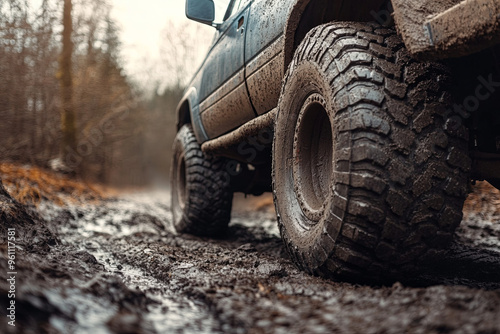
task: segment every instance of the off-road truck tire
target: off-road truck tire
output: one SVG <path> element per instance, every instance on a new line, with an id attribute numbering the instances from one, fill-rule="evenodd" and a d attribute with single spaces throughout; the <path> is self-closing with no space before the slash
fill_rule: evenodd
<path id="1" fill-rule="evenodd" d="M 303 270 L 323 276 L 374 282 L 392 278 L 412 267 L 421 257 L 430 256 L 450 242 L 461 220 L 463 204 L 467 194 L 470 159 L 468 153 L 468 133 L 459 116 L 448 110 L 452 99 L 449 89 L 451 82 L 446 66 L 436 63 L 420 62 L 410 57 L 396 31 L 368 23 L 328 23 L 314 28 L 297 48 L 284 80 L 276 122 L 273 149 L 273 193 L 281 236 L 294 262 Z"/>
<path id="2" fill-rule="evenodd" d="M 230 176 L 226 169 L 226 159 L 203 154 L 190 125 L 184 125 L 178 132 L 173 145 L 173 157 L 171 171 L 171 202 L 173 217 L 173 223 L 176 230 L 181 233 L 188 233 L 196 235 L 216 237 L 224 233 L 230 220 L 233 194 L 230 182 Z"/>

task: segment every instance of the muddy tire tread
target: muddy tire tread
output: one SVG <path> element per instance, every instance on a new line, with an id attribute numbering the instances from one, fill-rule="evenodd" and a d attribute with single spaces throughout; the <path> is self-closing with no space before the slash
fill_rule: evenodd
<path id="1" fill-rule="evenodd" d="M 230 220 L 233 194 L 231 187 L 229 174 L 225 170 L 226 164 L 226 160 L 203 153 L 190 125 L 185 125 L 179 132 L 174 145 L 174 152 L 176 145 L 183 145 L 185 151 L 186 177 L 188 199 L 182 217 L 174 217 L 174 226 L 178 232 L 206 236 L 219 236 L 226 230 Z M 172 179 L 174 176 L 174 171 L 172 171 Z"/>
<path id="2" fill-rule="evenodd" d="M 457 131 L 445 131 L 445 104 L 451 100 L 445 89 L 449 83 L 449 74 L 443 65 L 432 63 L 423 64 L 411 58 L 393 29 L 378 29 L 378 25 L 347 22 L 326 24 L 313 29 L 299 47 L 285 77 L 286 84 L 297 64 L 305 60 L 318 61 L 318 66 L 324 69 L 340 108 L 335 117 L 336 122 L 351 125 L 342 131 L 350 134 L 350 148 L 340 147 L 341 153 L 353 174 L 348 180 L 336 182 L 349 188 L 348 202 L 341 230 L 336 240 L 326 231 L 318 242 L 330 249 L 327 260 L 315 259 L 315 254 L 306 254 L 294 246 L 278 214 L 278 221 L 283 240 L 293 259 L 306 271 L 325 276 L 344 277 L 363 280 L 368 273 L 372 281 L 397 272 L 402 266 L 409 267 L 429 251 L 449 243 L 455 229 L 460 222 L 470 166 L 467 150 L 467 136 L 456 136 L 467 131 L 463 126 Z M 352 124 L 356 110 L 368 110 L 373 115 L 371 124 Z M 438 206 L 432 200 L 433 196 L 446 199 Z M 445 227 L 440 222 L 446 214 L 448 222 Z M 320 47 L 330 45 L 330 49 Z"/>

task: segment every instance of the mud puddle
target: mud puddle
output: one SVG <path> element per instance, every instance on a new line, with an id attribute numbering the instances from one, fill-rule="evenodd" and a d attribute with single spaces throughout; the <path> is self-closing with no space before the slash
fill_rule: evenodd
<path id="1" fill-rule="evenodd" d="M 93 252 L 99 262 L 104 264 L 107 271 L 119 276 L 128 288 L 141 291 L 150 299 L 147 312 L 144 317 L 146 321 L 150 322 L 157 333 L 220 333 L 218 329 L 218 323 L 205 304 L 193 301 L 183 296 L 178 295 L 166 284 L 150 276 L 139 268 L 120 262 L 111 254 L 101 249 Z"/>
<path id="2" fill-rule="evenodd" d="M 170 285 L 151 276 L 138 267 L 122 262 L 113 255 L 113 243 L 128 236 L 135 235 L 165 235 L 168 231 L 172 232 L 169 224 L 171 215 L 169 209 L 164 203 L 168 202 L 168 193 L 162 192 L 152 192 L 145 194 L 128 195 L 121 199 L 98 205 L 88 205 L 81 207 L 70 206 L 65 208 L 56 207 L 46 203 L 41 212 L 46 214 L 46 219 L 53 221 L 66 221 L 66 223 L 56 228 L 63 244 L 78 245 L 79 250 L 87 252 L 96 258 L 97 262 L 103 265 L 104 272 L 117 277 L 122 280 L 127 288 L 144 294 L 147 300 L 147 309 L 141 320 L 148 325 L 140 330 L 145 332 L 170 333 L 220 333 L 219 326 L 213 315 L 205 304 L 190 299 L 173 291 Z M 95 310 L 99 316 L 94 317 L 88 312 L 83 311 L 87 317 L 85 324 L 93 323 L 92 332 L 98 332 L 107 333 L 116 332 L 116 328 L 110 327 L 110 319 L 113 313 L 96 307 Z M 88 333 L 88 325 L 73 328 L 76 332 Z M 138 320 L 131 316 L 129 321 L 134 322 Z M 146 256 L 152 250 L 144 249 Z M 74 305 L 84 305 L 75 302 Z M 78 319 L 78 323 L 84 323 Z"/>

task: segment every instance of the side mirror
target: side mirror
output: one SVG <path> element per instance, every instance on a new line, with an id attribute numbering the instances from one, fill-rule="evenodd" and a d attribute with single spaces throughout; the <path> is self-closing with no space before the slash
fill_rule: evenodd
<path id="1" fill-rule="evenodd" d="M 205 24 L 212 25 L 215 18 L 215 8 L 213 0 L 186 0 L 186 15 L 189 19 L 200 22 Z"/>

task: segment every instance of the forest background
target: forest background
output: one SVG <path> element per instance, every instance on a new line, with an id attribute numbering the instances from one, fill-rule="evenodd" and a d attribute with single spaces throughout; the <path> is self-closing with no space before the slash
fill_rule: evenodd
<path id="1" fill-rule="evenodd" d="M 197 29 L 187 25 L 188 21 L 166 21 L 158 45 L 160 57 L 159 63 L 152 64 L 145 57 L 140 78 L 129 75 L 124 69 L 120 29 L 112 15 L 113 5 L 107 0 L 44 0 L 35 5 L 25 0 L 0 0 L 0 161 L 55 170 L 69 174 L 82 180 L 116 186 L 135 186 L 162 185 L 168 181 L 171 145 L 176 132 L 175 121 L 175 110 L 187 82 L 198 65 L 200 49 L 206 49 L 209 43 Z"/>

